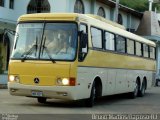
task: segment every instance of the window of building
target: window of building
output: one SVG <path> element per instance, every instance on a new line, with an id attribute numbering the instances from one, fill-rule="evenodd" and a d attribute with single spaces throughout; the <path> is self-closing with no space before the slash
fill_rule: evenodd
<path id="1" fill-rule="evenodd" d="M 49 0 L 30 0 L 30 1 L 27 8 L 27 12 L 28 14 L 33 13 L 46 13 L 50 12 L 50 5 L 48 1 Z"/>
<path id="2" fill-rule="evenodd" d="M 150 58 L 156 59 L 155 58 L 155 48 L 150 46 L 149 48 Z"/>
<path id="3" fill-rule="evenodd" d="M 105 49 L 108 50 L 115 50 L 115 35 L 111 33 L 107 32 L 105 32 Z"/>
<path id="4" fill-rule="evenodd" d="M 143 56 L 145 57 L 149 57 L 149 51 L 148 51 L 149 49 L 148 45 L 144 44 L 143 45 Z"/>
<path id="5" fill-rule="evenodd" d="M 5 0 L 0 0 L 0 6 L 3 7 L 4 7 L 4 4 Z"/>
<path id="6" fill-rule="evenodd" d="M 76 0 L 74 7 L 74 11 L 75 13 L 79 13 L 84 14 L 84 5 L 82 1 L 83 0 Z"/>
<path id="7" fill-rule="evenodd" d="M 122 25 L 123 23 L 123 19 L 121 14 L 118 14 L 118 23 Z"/>
<path id="8" fill-rule="evenodd" d="M 137 42 L 136 43 L 136 55 L 141 56 L 142 56 L 142 47 L 141 43 Z"/>
<path id="9" fill-rule="evenodd" d="M 105 11 L 103 7 L 100 7 L 97 14 L 98 15 L 105 18 Z"/>
<path id="10" fill-rule="evenodd" d="M 124 37 L 117 35 L 116 38 L 116 51 L 124 53 L 126 52 L 126 39 Z"/>
<path id="11" fill-rule="evenodd" d="M 10 0 L 9 3 L 9 7 L 10 9 L 14 9 L 14 0 Z"/>
<path id="12" fill-rule="evenodd" d="M 127 53 L 130 54 L 134 54 L 134 41 L 132 40 L 127 39 Z"/>
<path id="13" fill-rule="evenodd" d="M 91 30 L 92 39 L 93 47 L 98 48 L 102 48 L 102 30 L 95 28 L 92 27 Z"/>

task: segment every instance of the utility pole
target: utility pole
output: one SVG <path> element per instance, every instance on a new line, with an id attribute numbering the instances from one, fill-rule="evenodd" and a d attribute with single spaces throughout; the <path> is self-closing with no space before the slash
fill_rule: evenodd
<path id="1" fill-rule="evenodd" d="M 113 21 L 118 22 L 118 18 L 119 10 L 119 0 L 116 0 L 116 4 L 115 13 L 115 20 Z"/>
<path id="2" fill-rule="evenodd" d="M 149 2 L 149 11 L 152 11 L 152 8 L 153 0 L 148 0 Z"/>
<path id="3" fill-rule="evenodd" d="M 148 0 L 149 2 L 149 11 L 152 11 L 152 7 L 153 3 L 158 4 L 160 3 L 160 0 Z"/>

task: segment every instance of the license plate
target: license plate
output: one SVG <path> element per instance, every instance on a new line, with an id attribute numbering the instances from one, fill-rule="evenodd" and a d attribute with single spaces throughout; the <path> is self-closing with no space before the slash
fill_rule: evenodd
<path id="1" fill-rule="evenodd" d="M 37 97 L 42 97 L 43 95 L 43 93 L 39 91 L 32 91 L 32 96 Z"/>

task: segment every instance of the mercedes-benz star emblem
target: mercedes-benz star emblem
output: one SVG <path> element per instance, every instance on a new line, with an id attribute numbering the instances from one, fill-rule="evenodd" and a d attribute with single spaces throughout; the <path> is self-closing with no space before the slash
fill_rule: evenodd
<path id="1" fill-rule="evenodd" d="M 34 81 L 35 84 L 38 84 L 40 82 L 39 78 L 35 78 Z"/>

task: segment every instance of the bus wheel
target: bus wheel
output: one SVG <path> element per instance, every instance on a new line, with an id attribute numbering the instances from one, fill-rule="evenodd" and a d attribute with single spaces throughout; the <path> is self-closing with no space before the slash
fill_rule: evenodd
<path id="1" fill-rule="evenodd" d="M 138 87 L 139 89 L 138 82 L 139 81 L 136 81 L 133 92 L 129 93 L 131 99 L 132 98 L 133 99 L 137 97 L 138 93 Z"/>
<path id="2" fill-rule="evenodd" d="M 86 102 L 85 102 L 87 107 L 93 107 L 94 103 L 95 103 L 96 95 L 96 90 L 95 83 L 94 81 L 92 87 L 91 91 L 90 98 L 87 99 Z"/>
<path id="3" fill-rule="evenodd" d="M 155 87 L 156 86 L 160 86 L 160 79 L 156 79 Z"/>
<path id="4" fill-rule="evenodd" d="M 139 92 L 139 96 L 142 97 L 145 95 L 145 90 L 146 90 L 145 86 L 146 84 L 144 80 L 142 83 L 142 84 L 141 88 Z"/>
<path id="5" fill-rule="evenodd" d="M 43 98 L 37 98 L 37 101 L 40 103 L 46 103 L 46 100 L 48 99 L 41 97 Z"/>

